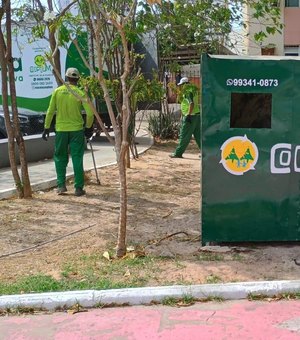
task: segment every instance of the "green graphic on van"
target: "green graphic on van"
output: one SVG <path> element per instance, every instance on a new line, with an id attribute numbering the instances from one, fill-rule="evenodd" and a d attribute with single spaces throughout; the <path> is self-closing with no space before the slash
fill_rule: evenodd
<path id="1" fill-rule="evenodd" d="M 39 67 L 43 67 L 45 64 L 45 60 L 44 56 L 40 55 L 36 55 L 34 59 L 34 61 L 35 65 Z"/>

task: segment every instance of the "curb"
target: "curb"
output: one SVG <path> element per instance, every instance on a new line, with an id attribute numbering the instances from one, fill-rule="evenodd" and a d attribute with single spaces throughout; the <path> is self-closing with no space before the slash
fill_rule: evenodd
<path id="1" fill-rule="evenodd" d="M 116 289 L 106 290 L 94 290 L 59 292 L 0 296 L 0 309 L 23 307 L 40 308 L 48 310 L 54 310 L 60 308 L 67 308 L 77 304 L 83 307 L 89 308 L 108 305 L 143 305 L 155 302 L 161 302 L 166 298 L 181 298 L 185 296 L 190 296 L 197 299 L 220 298 L 226 300 L 238 300 L 248 298 L 249 294 L 269 296 L 270 297 L 282 293 L 300 293 L 300 280 L 284 280 L 282 281 L 242 282 L 238 283 L 214 284 L 209 284 L 186 286 L 143 287 L 139 288 Z"/>

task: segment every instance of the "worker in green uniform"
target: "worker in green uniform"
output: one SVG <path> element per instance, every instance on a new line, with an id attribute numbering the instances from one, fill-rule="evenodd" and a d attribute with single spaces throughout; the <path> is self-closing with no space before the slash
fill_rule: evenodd
<path id="1" fill-rule="evenodd" d="M 179 143 L 174 153 L 170 154 L 170 158 L 181 158 L 187 147 L 190 141 L 193 135 L 200 150 L 201 148 L 201 143 L 200 139 L 201 131 L 200 106 L 199 99 L 199 92 L 196 86 L 189 83 L 189 79 L 187 77 L 183 77 L 177 85 L 179 86 L 183 86 L 182 92 L 181 109 L 182 118 L 181 121 L 181 126 L 179 139 Z"/>
<path id="2" fill-rule="evenodd" d="M 85 93 L 76 86 L 80 77 L 79 71 L 75 68 L 68 68 L 66 72 L 67 84 L 58 87 L 52 94 L 48 109 L 46 115 L 42 137 L 45 141 L 49 136 L 51 123 L 56 113 L 55 124 L 55 144 L 54 159 L 57 177 L 57 190 L 58 196 L 67 192 L 66 181 L 66 169 L 69 158 L 69 150 L 72 159 L 74 174 L 74 178 L 75 196 L 81 196 L 85 194 L 84 185 L 84 176 L 83 159 L 85 144 L 85 138 L 91 138 L 93 131 L 92 125 L 93 123 L 93 113 L 87 102 Z M 82 107 L 87 115 L 84 121 L 82 114 Z"/>

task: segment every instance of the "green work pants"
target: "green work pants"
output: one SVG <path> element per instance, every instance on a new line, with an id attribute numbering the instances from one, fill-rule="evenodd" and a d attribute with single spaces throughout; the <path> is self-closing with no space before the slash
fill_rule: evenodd
<path id="1" fill-rule="evenodd" d="M 177 156 L 181 157 L 187 148 L 192 136 L 194 136 L 196 142 L 200 150 L 201 148 L 201 121 L 200 114 L 195 114 L 197 115 L 192 115 L 190 116 L 191 120 L 191 122 L 190 122 L 186 120 L 186 116 L 183 117 L 181 121 L 181 126 L 179 139 L 179 143 L 174 153 Z"/>
<path id="2" fill-rule="evenodd" d="M 84 179 L 83 158 L 85 145 L 84 140 L 84 130 L 79 131 L 63 132 L 56 132 L 55 141 L 55 147 L 54 158 L 56 170 L 57 178 L 57 186 L 61 187 L 65 185 L 66 177 L 66 168 L 68 163 L 69 157 L 69 151 L 71 156 L 73 165 L 74 175 L 74 188 L 83 188 L 84 184 Z"/>

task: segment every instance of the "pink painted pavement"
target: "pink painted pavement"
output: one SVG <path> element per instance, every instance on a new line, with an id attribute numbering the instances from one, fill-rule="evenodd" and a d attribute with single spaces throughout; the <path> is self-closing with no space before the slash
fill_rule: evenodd
<path id="1" fill-rule="evenodd" d="M 245 300 L 237 301 L 198 303 L 192 306 L 178 308 L 158 305 L 154 306 L 142 306 L 100 309 L 93 309 L 72 315 L 64 313 L 0 317 L 0 340 L 32 340 L 41 339 L 46 340 L 50 339 L 61 340 L 91 340 L 95 339 L 108 340 L 142 340 L 146 339 L 183 340 L 192 340 L 203 339 L 207 340 L 230 339 L 242 339 L 269 340 L 276 339 L 289 340 L 300 339 L 300 301 L 293 300 L 289 301 L 284 300 L 267 302 L 263 301 L 250 302 Z"/>

